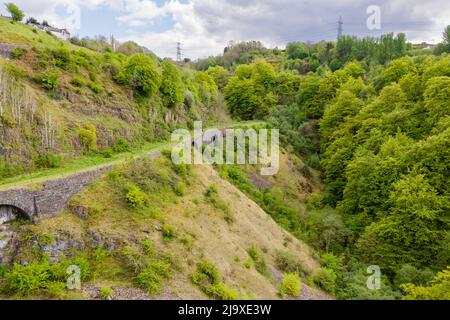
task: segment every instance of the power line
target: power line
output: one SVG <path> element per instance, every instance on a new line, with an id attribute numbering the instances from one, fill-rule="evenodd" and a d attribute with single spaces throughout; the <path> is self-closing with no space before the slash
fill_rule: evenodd
<path id="1" fill-rule="evenodd" d="M 342 16 L 340 16 L 339 19 L 338 23 L 338 27 L 337 31 L 338 29 L 337 39 L 338 39 L 342 36 L 343 32 L 343 25 Z"/>
<path id="2" fill-rule="evenodd" d="M 179 63 L 182 59 L 181 43 L 182 42 L 177 42 L 177 50 L 176 59 Z"/>

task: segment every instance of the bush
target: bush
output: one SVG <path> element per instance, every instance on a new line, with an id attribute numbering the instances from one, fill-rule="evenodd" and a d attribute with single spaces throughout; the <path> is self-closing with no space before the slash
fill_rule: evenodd
<path id="1" fill-rule="evenodd" d="M 320 168 L 320 159 L 318 155 L 316 154 L 308 154 L 306 158 L 306 162 L 308 166 L 313 168 L 318 169 Z"/>
<path id="2" fill-rule="evenodd" d="M 73 78 L 70 82 L 71 85 L 72 83 L 72 85 L 77 87 L 81 87 L 85 86 L 86 83 L 84 79 L 79 77 L 77 77 Z"/>
<path id="3" fill-rule="evenodd" d="M 86 151 L 93 151 L 97 150 L 97 144 L 96 127 L 92 125 L 87 125 L 83 128 L 79 129 L 78 133 L 79 137 L 80 144 L 84 147 Z"/>
<path id="4" fill-rule="evenodd" d="M 28 18 L 26 22 L 27 22 L 27 24 L 29 23 L 34 24 L 38 24 L 37 18 L 36 20 L 34 17 L 29 17 L 31 18 Z"/>
<path id="5" fill-rule="evenodd" d="M 50 277 L 48 264 L 44 264 L 34 262 L 30 264 L 25 266 L 24 265 L 14 264 L 12 269 L 5 274 L 6 286 L 7 290 L 12 293 L 21 295 L 26 296 L 36 292 L 43 289 L 47 288 L 47 284 Z"/>
<path id="6" fill-rule="evenodd" d="M 252 244 L 250 248 L 248 249 L 248 253 L 255 265 L 255 269 L 260 273 L 264 275 L 267 275 L 267 268 L 266 263 L 264 258 L 255 244 Z"/>
<path id="7" fill-rule="evenodd" d="M 124 83 L 130 85 L 136 93 L 146 96 L 152 96 L 156 92 L 160 85 L 161 81 L 161 77 L 154 62 L 149 56 L 140 53 L 130 56 L 115 78 L 120 83 Z"/>
<path id="8" fill-rule="evenodd" d="M 212 204 L 215 208 L 220 210 L 224 212 L 224 218 L 227 223 L 232 224 L 235 220 L 235 219 L 227 203 L 220 199 L 217 193 L 217 188 L 215 185 L 211 185 L 206 191 L 205 194 L 207 201 Z"/>
<path id="9" fill-rule="evenodd" d="M 431 282 L 426 286 L 419 286 L 409 283 L 401 286 L 406 294 L 402 299 L 409 300 L 450 300 L 450 267 L 447 267 L 447 269 L 437 273 Z"/>
<path id="10" fill-rule="evenodd" d="M 221 281 L 221 277 L 220 272 L 209 260 L 204 260 L 197 264 L 197 271 L 192 274 L 191 277 L 192 282 L 196 285 L 200 286 L 206 283 L 207 284 L 215 284 Z"/>
<path id="11" fill-rule="evenodd" d="M 189 108 L 193 107 L 195 104 L 195 98 L 192 92 L 188 90 L 186 90 L 184 94 L 184 104 Z"/>
<path id="12" fill-rule="evenodd" d="M 292 297 L 296 297 L 300 294 L 301 288 L 301 281 L 298 275 L 294 273 L 286 273 L 288 274 L 284 274 L 282 282 L 280 289 L 280 294 L 283 295 L 287 295 Z"/>
<path id="13" fill-rule="evenodd" d="M 167 107 L 175 107 L 183 102 L 184 94 L 184 90 L 183 85 L 180 74 L 175 65 L 169 60 L 165 59 L 162 64 L 162 80 L 160 88 L 160 91 L 163 97 L 163 101 Z"/>
<path id="14" fill-rule="evenodd" d="M 225 284 L 223 282 L 219 282 L 219 283 L 212 285 L 206 286 L 205 289 L 205 293 L 209 296 L 214 299 L 227 300 L 234 300 L 238 299 L 238 294 L 234 289 L 230 288 Z"/>
<path id="15" fill-rule="evenodd" d="M 186 190 L 186 185 L 182 182 L 177 183 L 174 187 L 174 191 L 177 196 L 183 196 L 185 194 Z"/>
<path id="16" fill-rule="evenodd" d="M 16 80 L 24 78 L 27 74 L 27 72 L 25 69 L 15 65 L 15 64 L 7 62 L 6 64 L 5 62 L 5 67 L 9 75 L 10 75 Z"/>
<path id="17" fill-rule="evenodd" d="M 43 155 L 40 155 L 35 161 L 35 165 L 39 168 L 55 168 L 60 166 L 61 161 L 62 157 L 58 155 L 56 155 L 51 152 L 48 152 Z"/>
<path id="18" fill-rule="evenodd" d="M 332 294 L 336 293 L 335 292 L 336 286 L 336 279 L 337 277 L 334 271 L 330 269 L 326 268 L 321 268 L 319 272 L 314 276 L 312 278 L 313 282 L 321 288 L 326 291 Z"/>
<path id="19" fill-rule="evenodd" d="M 4 159 L 0 157 L 0 178 L 4 178 L 17 175 L 23 173 L 25 170 L 24 166 L 20 164 L 12 164 L 8 162 L 4 161 Z"/>
<path id="20" fill-rule="evenodd" d="M 22 20 L 24 17 L 24 12 L 17 7 L 14 3 L 5 3 L 7 11 L 11 14 L 11 19 L 12 17 L 13 21 L 22 21 Z"/>
<path id="21" fill-rule="evenodd" d="M 91 81 L 89 83 L 88 81 L 88 86 L 90 90 L 96 94 L 98 94 L 102 93 L 104 89 L 103 88 L 101 85 Z"/>
<path id="22" fill-rule="evenodd" d="M 113 156 L 113 152 L 112 148 L 108 148 L 110 147 L 102 149 L 99 153 L 100 154 L 105 158 L 111 158 Z"/>
<path id="23" fill-rule="evenodd" d="M 433 279 L 434 274 L 431 270 L 427 269 L 423 270 L 420 270 L 413 266 L 408 264 L 404 264 L 395 274 L 394 283 L 398 288 L 403 284 L 410 283 L 416 285 L 425 285 Z"/>
<path id="24" fill-rule="evenodd" d="M 141 190 L 138 186 L 132 183 L 126 183 L 124 187 L 125 191 L 127 192 L 125 196 L 127 201 L 130 206 L 134 208 L 138 207 L 142 207 L 146 205 L 148 199 L 148 195 Z"/>
<path id="25" fill-rule="evenodd" d="M 144 269 L 143 271 L 138 274 L 137 278 L 137 282 L 140 287 L 147 290 L 149 294 L 153 296 L 159 294 L 165 279 L 171 276 L 170 264 L 164 261 L 158 260 L 152 260 Z"/>
<path id="26" fill-rule="evenodd" d="M 187 164 L 183 163 L 179 164 L 176 164 L 172 162 L 172 167 L 176 174 L 183 178 L 186 178 L 190 176 L 192 172 L 191 168 L 192 167 Z M 169 153 L 169 159 L 171 155 Z"/>
<path id="27" fill-rule="evenodd" d="M 105 288 L 101 288 L 100 292 L 100 296 L 102 299 L 106 299 L 110 297 L 112 297 L 113 293 L 113 290 L 111 288 L 103 287 Z"/>
<path id="28" fill-rule="evenodd" d="M 66 270 L 62 264 L 49 264 L 47 260 L 36 260 L 27 265 L 14 264 L 8 271 L 7 269 L 4 275 L 5 283 L 5 289 L 10 293 L 25 297 L 34 294 L 44 294 L 51 297 L 57 297 L 63 294 L 67 275 L 64 270 Z"/>
<path id="29" fill-rule="evenodd" d="M 278 269 L 284 272 L 289 273 L 295 273 L 300 274 L 302 270 L 301 264 L 295 256 L 288 252 L 277 251 L 276 253 L 275 262 L 277 266 Z"/>
<path id="30" fill-rule="evenodd" d="M 18 48 L 14 49 L 11 53 L 11 58 L 14 59 L 19 59 L 23 56 L 25 55 L 26 51 L 26 49 L 21 48 Z"/>
<path id="31" fill-rule="evenodd" d="M 57 73 L 53 72 L 46 72 L 46 73 L 39 75 L 35 76 L 33 79 L 36 83 L 40 84 L 44 89 L 53 90 L 57 89 L 59 86 L 59 76 Z"/>
<path id="32" fill-rule="evenodd" d="M 127 152 L 131 150 L 131 148 L 129 144 L 124 138 L 120 137 L 118 137 L 114 144 L 112 148 L 114 152 L 118 153 Z"/>
<path id="33" fill-rule="evenodd" d="M 55 60 L 55 65 L 66 70 L 71 68 L 72 66 L 72 59 L 70 50 L 64 47 L 62 47 L 52 51 L 52 54 Z"/>
<path id="34" fill-rule="evenodd" d="M 169 241 L 174 239 L 175 237 L 176 239 L 176 232 L 174 228 L 170 226 L 163 226 L 162 231 L 162 235 L 164 240 Z"/>
<path id="35" fill-rule="evenodd" d="M 207 295 L 215 299 L 228 300 L 233 300 L 238 298 L 238 293 L 234 290 L 230 288 L 225 284 L 221 280 L 221 276 L 219 271 L 209 260 L 205 260 L 200 262 L 197 266 L 197 270 L 191 276 L 191 280 L 193 284 L 197 286 Z"/>

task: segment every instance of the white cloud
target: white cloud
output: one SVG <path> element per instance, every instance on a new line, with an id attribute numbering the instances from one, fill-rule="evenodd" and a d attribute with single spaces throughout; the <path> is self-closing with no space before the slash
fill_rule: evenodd
<path id="1" fill-rule="evenodd" d="M 106 5 L 116 13 L 115 19 L 116 23 L 123 26 L 123 35 L 116 35 L 123 40 L 133 40 L 148 47 L 159 55 L 174 57 L 176 52 L 176 41 L 182 41 L 185 55 L 192 58 L 201 57 L 220 53 L 229 40 L 260 40 L 271 46 L 281 46 L 290 41 L 313 41 L 334 39 L 336 35 L 336 21 L 340 15 L 344 19 L 344 33 L 359 35 L 377 35 L 366 28 L 366 7 L 373 4 L 373 0 L 364 0 L 357 2 L 350 0 L 219 0 L 168 0 L 162 6 L 151 0 L 15 0 L 17 4 L 25 10 L 28 15 L 59 25 L 65 23 L 65 18 L 57 13 L 59 9 L 72 5 L 94 10 Z M 381 7 L 382 33 L 391 32 L 405 32 L 409 41 L 420 41 L 437 42 L 441 40 L 442 29 L 450 22 L 450 3 L 446 0 L 395 0 L 378 0 L 376 4 Z M 168 30 L 157 32 L 155 27 L 162 20 L 170 18 L 174 23 Z M 103 22 L 99 11 L 99 25 Z M 148 31 L 142 31 L 146 26 Z"/>

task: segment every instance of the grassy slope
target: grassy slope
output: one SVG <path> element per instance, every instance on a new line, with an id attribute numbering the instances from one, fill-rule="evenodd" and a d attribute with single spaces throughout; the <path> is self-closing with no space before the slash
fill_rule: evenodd
<path id="1" fill-rule="evenodd" d="M 278 285 L 283 273 L 276 267 L 275 258 L 277 251 L 290 252 L 299 262 L 306 275 L 313 275 L 320 266 L 309 247 L 291 235 L 274 222 L 260 207 L 227 181 L 222 179 L 212 167 L 205 165 L 195 167 L 184 196 L 179 197 L 167 191 L 159 184 L 155 185 L 157 189 L 150 194 L 151 202 L 149 209 L 139 210 L 129 208 L 123 202 L 121 186 L 111 182 L 109 177 L 104 177 L 93 184 L 75 198 L 72 204 L 81 207 L 87 208 L 89 215 L 87 219 L 78 218 L 69 211 L 48 219 L 43 220 L 31 227 L 34 234 L 69 234 L 72 241 L 83 241 L 93 234 L 104 239 L 114 239 L 121 243 L 139 243 L 146 239 L 151 240 L 156 248 L 171 255 L 180 267 L 166 283 L 164 291 L 158 298 L 206 299 L 207 297 L 189 281 L 189 276 L 195 269 L 196 263 L 206 258 L 212 261 L 220 270 L 224 281 L 227 285 L 239 292 L 241 298 L 277 299 Z M 86 298 L 88 288 L 104 287 L 123 288 L 136 287 L 128 273 L 121 272 L 116 260 L 105 263 L 102 273 L 90 281 L 78 295 Z M 247 251 L 253 243 L 258 247 L 266 262 L 269 271 L 266 276 L 257 272 L 254 266 L 247 268 L 244 263 L 250 260 Z M 216 196 L 228 205 L 235 222 L 230 225 L 224 218 L 224 212 L 206 200 L 205 191 L 212 185 L 216 185 L 218 192 Z M 304 284 L 301 298 L 328 298 L 325 294 Z M 159 172 L 170 166 L 170 162 L 163 157 L 151 161 L 150 167 Z M 161 231 L 164 226 L 169 226 L 176 230 L 176 238 L 170 241 L 164 240 Z"/>
<path id="2" fill-rule="evenodd" d="M 32 31 L 34 28 L 30 26 L 25 25 L 21 23 L 16 23 L 12 24 L 10 20 L 0 16 L 0 43 L 4 43 L 36 46 L 40 47 L 57 48 L 60 46 L 61 40 L 54 37 L 39 29 L 36 29 L 36 33 Z M 69 46 L 74 47 L 70 43 Z"/>

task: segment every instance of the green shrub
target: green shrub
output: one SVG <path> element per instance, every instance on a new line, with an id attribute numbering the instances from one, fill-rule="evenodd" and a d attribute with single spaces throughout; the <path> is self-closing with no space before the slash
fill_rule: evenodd
<path id="1" fill-rule="evenodd" d="M 173 240 L 177 236 L 176 232 L 174 228 L 170 226 L 163 226 L 162 231 L 162 235 L 164 240 L 168 241 Z"/>
<path id="2" fill-rule="evenodd" d="M 177 183 L 174 187 L 174 190 L 175 194 L 179 196 L 183 196 L 185 194 L 186 190 L 186 185 L 182 182 Z"/>
<path id="3" fill-rule="evenodd" d="M 131 150 L 131 148 L 129 144 L 124 138 L 120 137 L 118 137 L 115 142 L 112 148 L 113 148 L 113 151 L 117 153 L 127 152 Z"/>
<path id="4" fill-rule="evenodd" d="M 102 93 L 104 89 L 103 88 L 101 85 L 91 81 L 89 83 L 88 81 L 88 86 L 90 90 L 96 94 L 98 94 Z"/>
<path id="5" fill-rule="evenodd" d="M 450 300 L 450 267 L 447 267 L 446 269 L 436 274 L 432 281 L 429 282 L 427 286 L 421 286 L 415 285 L 411 283 L 401 285 L 402 290 L 406 293 L 403 299 L 408 300 Z"/>
<path id="6" fill-rule="evenodd" d="M 415 285 L 419 285 L 424 286 L 433 279 L 434 273 L 429 269 L 420 270 L 413 266 L 408 264 L 404 264 L 396 273 L 394 279 L 394 283 L 398 288 L 403 284 L 410 283 Z"/>
<path id="7" fill-rule="evenodd" d="M 325 268 L 321 268 L 319 272 L 315 275 L 312 278 L 313 282 L 321 288 L 326 291 L 332 294 L 336 293 L 335 292 L 336 286 L 336 279 L 337 277 L 334 271 L 330 269 Z"/>
<path id="8" fill-rule="evenodd" d="M 52 54 L 55 60 L 55 65 L 66 70 L 71 68 L 71 62 L 72 62 L 70 50 L 64 47 L 62 47 L 52 51 Z"/>
<path id="9" fill-rule="evenodd" d="M 113 290 L 111 288 L 105 287 L 103 288 L 101 288 L 100 292 L 100 296 L 102 299 L 106 299 L 110 297 L 112 297 L 113 293 Z"/>
<path id="10" fill-rule="evenodd" d="M 62 264 L 49 264 L 47 260 L 36 260 L 27 265 L 14 264 L 8 271 L 7 269 L 4 275 L 5 283 L 5 290 L 10 294 L 26 297 L 27 296 L 35 294 L 43 294 L 50 297 L 59 297 L 63 294 L 66 283 L 67 273 L 60 271 L 65 269 Z"/>
<path id="11" fill-rule="evenodd" d="M 146 205 L 148 199 L 148 195 L 141 190 L 138 186 L 130 182 L 125 184 L 124 188 L 126 192 L 126 193 L 125 197 L 129 205 L 134 208 L 138 207 L 142 207 Z"/>
<path id="12" fill-rule="evenodd" d="M 280 294 L 283 295 L 287 295 L 292 297 L 296 297 L 300 294 L 301 288 L 301 281 L 298 275 L 294 273 L 286 273 L 288 274 L 284 274 L 282 282 L 280 289 Z"/>
<path id="13" fill-rule="evenodd" d="M 211 285 L 205 287 L 205 293 L 209 296 L 214 299 L 225 300 L 234 300 L 238 299 L 238 293 L 233 289 L 229 287 L 224 283 L 223 282 L 219 282 L 219 283 Z"/>
<path id="14" fill-rule="evenodd" d="M 342 258 L 338 257 L 331 253 L 323 253 L 321 257 L 323 264 L 326 268 L 331 270 L 335 272 L 337 274 L 342 271 L 343 268 L 342 263 Z"/>
<path id="15" fill-rule="evenodd" d="M 220 272 L 213 264 L 213 263 L 208 260 L 204 260 L 197 264 L 197 271 L 192 274 L 191 277 L 192 282 L 196 285 L 200 286 L 205 283 L 210 284 L 215 284 L 221 281 L 221 277 Z"/>
<path id="16" fill-rule="evenodd" d="M 34 262 L 30 264 L 25 266 L 25 265 L 14 264 L 11 270 L 5 274 L 6 286 L 7 290 L 12 293 L 21 295 L 26 296 L 46 288 L 50 277 L 49 268 L 48 264 Z"/>
<path id="17" fill-rule="evenodd" d="M 193 284 L 199 287 L 204 293 L 212 298 L 216 299 L 227 300 L 233 300 L 238 298 L 238 293 L 234 290 L 230 288 L 220 280 L 222 279 L 220 272 L 209 260 L 204 260 L 197 264 L 197 270 L 191 274 L 191 280 Z"/>
<path id="18" fill-rule="evenodd" d="M 195 98 L 192 92 L 188 90 L 186 90 L 184 96 L 184 104 L 189 108 L 193 107 L 195 104 Z"/>
<path id="19" fill-rule="evenodd" d="M 73 78 L 70 82 L 70 84 L 72 84 L 74 86 L 78 87 L 82 87 L 86 85 L 86 83 L 84 79 L 79 77 L 77 77 Z"/>
<path id="20" fill-rule="evenodd" d="M 148 258 L 137 245 L 125 245 L 119 252 L 119 256 L 121 260 L 126 268 L 131 270 L 133 273 L 138 274 L 144 269 L 148 262 Z"/>
<path id="21" fill-rule="evenodd" d="M 161 76 L 152 58 L 141 53 L 130 56 L 115 78 L 119 83 L 129 84 L 134 89 L 135 93 L 145 96 L 152 96 L 156 92 L 160 85 L 161 81 Z"/>
<path id="22" fill-rule="evenodd" d="M 27 71 L 23 68 L 18 66 L 13 63 L 6 62 L 5 64 L 5 68 L 9 75 L 10 75 L 16 80 L 24 78 L 27 74 Z"/>
<path id="23" fill-rule="evenodd" d="M 255 244 L 252 244 L 250 248 L 248 249 L 248 253 L 255 265 L 255 269 L 260 273 L 264 275 L 267 275 L 267 266 L 265 260 L 263 256 Z"/>
<path id="24" fill-rule="evenodd" d="M 18 48 L 14 49 L 11 53 L 11 58 L 14 59 L 19 59 L 25 55 L 27 51 L 25 50 L 27 49 L 21 48 Z"/>
<path id="25" fill-rule="evenodd" d="M 85 127 L 78 130 L 79 139 L 80 143 L 85 149 L 87 151 L 93 151 L 97 150 L 97 144 L 96 127 L 92 125 L 86 125 Z"/>
<path id="26" fill-rule="evenodd" d="M 99 153 L 105 158 L 111 158 L 113 156 L 113 152 L 112 148 L 108 148 L 110 147 L 102 149 Z"/>
<path id="27" fill-rule="evenodd" d="M 232 224 L 235 220 L 234 216 L 232 214 L 228 204 L 219 198 L 216 185 L 212 185 L 205 191 L 205 196 L 208 202 L 212 204 L 215 208 L 220 210 L 224 212 L 224 217 L 226 222 L 230 224 Z"/>
<path id="28" fill-rule="evenodd" d="M 10 13 L 12 20 L 11 22 L 20 21 L 24 18 L 25 15 L 23 11 L 17 7 L 18 6 L 11 2 L 9 3 L 5 3 L 6 8 L 9 13 Z"/>
<path id="29" fill-rule="evenodd" d="M 0 177 L 3 178 L 9 177 L 21 174 L 21 173 L 25 172 L 25 169 L 23 165 L 19 164 L 12 164 L 8 162 L 7 162 L 2 158 L 0 158 Z"/>
<path id="30" fill-rule="evenodd" d="M 57 73 L 53 72 L 47 72 L 40 75 L 33 77 L 33 80 L 37 83 L 41 85 L 44 89 L 50 90 L 54 90 L 58 88 L 59 86 L 59 76 Z"/>
<path id="31" fill-rule="evenodd" d="M 316 154 L 308 154 L 306 158 L 306 162 L 308 166 L 313 168 L 318 169 L 320 168 L 320 159 L 318 155 Z"/>
<path id="32" fill-rule="evenodd" d="M 147 240 L 143 240 L 141 243 L 143 250 L 146 255 L 153 256 L 156 252 L 156 250 L 151 240 L 145 239 Z"/>
<path id="33" fill-rule="evenodd" d="M 191 168 L 192 167 L 187 164 L 183 163 L 179 164 L 176 164 L 172 162 L 172 167 L 176 174 L 183 178 L 186 178 L 190 176 L 192 172 Z M 169 153 L 169 157 L 170 159 L 170 155 Z"/>
<path id="34" fill-rule="evenodd" d="M 47 153 L 38 156 L 38 157 L 35 161 L 35 165 L 39 168 L 55 168 L 60 166 L 62 158 L 60 155 L 56 155 L 51 152 L 47 152 Z"/>
<path id="35" fill-rule="evenodd" d="M 184 94 L 184 90 L 183 85 L 180 74 L 176 66 L 169 59 L 165 59 L 162 64 L 162 80 L 161 84 L 160 89 L 165 105 L 170 108 L 175 107 L 183 102 Z"/>
<path id="36" fill-rule="evenodd" d="M 275 262 L 277 266 L 278 269 L 286 273 L 295 273 L 300 274 L 303 270 L 299 261 L 297 257 L 288 252 L 278 251 L 276 253 Z"/>
<path id="37" fill-rule="evenodd" d="M 137 278 L 137 282 L 140 287 L 147 290 L 148 293 L 153 296 L 159 294 L 165 279 L 171 276 L 170 264 L 164 261 L 158 260 L 152 260 L 144 269 L 143 271 L 138 274 Z"/>

